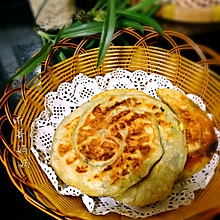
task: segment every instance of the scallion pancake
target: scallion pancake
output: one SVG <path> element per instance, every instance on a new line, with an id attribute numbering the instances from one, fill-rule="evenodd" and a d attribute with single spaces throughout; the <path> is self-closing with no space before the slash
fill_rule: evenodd
<path id="1" fill-rule="evenodd" d="M 157 93 L 161 100 L 169 106 L 177 115 L 183 126 L 185 133 L 187 144 L 188 153 L 187 156 L 187 160 L 183 172 L 179 175 L 178 180 L 188 179 L 190 176 L 204 168 L 204 167 L 212 158 L 213 154 L 216 150 L 217 144 L 217 137 L 215 133 L 214 126 L 212 122 L 207 115 L 207 113 L 201 109 L 191 100 L 187 96 L 180 92 L 172 89 L 158 89 Z"/>

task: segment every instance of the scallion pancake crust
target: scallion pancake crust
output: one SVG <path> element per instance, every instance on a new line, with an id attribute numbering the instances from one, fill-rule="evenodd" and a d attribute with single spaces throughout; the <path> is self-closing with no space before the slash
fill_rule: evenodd
<path id="1" fill-rule="evenodd" d="M 178 128 L 178 120 L 169 108 L 163 103 L 135 89 L 115 89 L 103 92 L 94 97 L 92 100 L 82 105 L 65 118 L 58 126 L 54 136 L 51 153 L 51 164 L 56 173 L 66 184 L 76 187 L 86 194 L 92 196 L 110 196 L 115 197 L 120 195 L 146 177 L 154 166 L 163 158 L 164 152 L 164 144 L 161 138 L 161 134 L 170 143 L 174 143 L 178 133 L 183 141 L 181 145 L 184 149 L 184 139 L 182 134 Z M 176 155 L 171 153 L 170 158 L 171 161 L 177 161 Z M 172 169 L 176 169 L 177 162 L 173 162 Z M 181 158 L 187 157 L 183 149 Z M 173 152 L 177 151 L 173 148 Z M 178 165 L 178 170 L 181 165 Z"/>

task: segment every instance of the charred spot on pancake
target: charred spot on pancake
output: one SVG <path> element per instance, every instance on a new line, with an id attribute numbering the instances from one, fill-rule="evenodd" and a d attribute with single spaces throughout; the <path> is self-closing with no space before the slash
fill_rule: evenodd
<path id="1" fill-rule="evenodd" d="M 181 116 L 179 116 L 184 123 L 185 127 L 185 131 L 187 142 L 188 144 L 192 144 L 199 143 L 201 138 L 201 128 L 200 123 L 197 119 L 196 121 L 196 117 L 193 118 L 192 115 L 189 110 L 185 109 L 179 109 L 180 115 Z"/>
<path id="2" fill-rule="evenodd" d="M 113 178 L 112 184 L 114 184 L 120 179 L 119 176 L 115 176 L 117 177 L 114 179 Z"/>
<path id="3" fill-rule="evenodd" d="M 158 110 L 159 109 L 157 105 L 153 105 L 152 108 L 152 110 Z"/>
<path id="4" fill-rule="evenodd" d="M 114 100 L 116 98 L 113 96 L 112 95 L 109 99 L 110 102 Z"/>
<path id="5" fill-rule="evenodd" d="M 185 134 L 186 132 L 187 143 L 190 144 L 194 144 L 198 142 L 200 142 L 201 135 L 201 131 L 200 129 L 196 130 L 191 130 L 193 129 L 186 128 Z"/>
<path id="6" fill-rule="evenodd" d="M 127 169 L 123 169 L 121 173 L 123 177 L 124 176 L 127 175 L 128 173 L 129 175 L 129 173 Z"/>
<path id="7" fill-rule="evenodd" d="M 142 153 L 142 154 L 147 155 L 149 153 L 150 149 L 151 149 L 149 145 L 141 145 L 140 148 L 139 148 Z"/>
<path id="8" fill-rule="evenodd" d="M 69 158 L 66 159 L 66 164 L 69 165 L 73 163 L 73 161 Z"/>
<path id="9" fill-rule="evenodd" d="M 139 127 L 132 129 L 131 133 L 129 134 L 133 136 L 138 136 L 142 134 L 143 134 L 144 130 L 144 128 L 140 126 Z"/>
<path id="10" fill-rule="evenodd" d="M 158 112 L 157 112 L 154 114 L 156 118 L 160 118 L 163 114 L 164 113 Z"/>
<path id="11" fill-rule="evenodd" d="M 116 125 L 115 125 L 111 127 L 110 132 L 113 134 L 117 133 L 119 130 L 118 126 Z"/>
<path id="12" fill-rule="evenodd" d="M 131 106 L 136 107 L 142 104 L 136 100 L 138 99 L 133 97 L 132 98 L 128 98 L 121 101 L 118 101 L 116 102 L 111 106 L 106 107 L 105 110 L 106 112 L 111 111 L 115 109 L 120 106 Z"/>
<path id="13" fill-rule="evenodd" d="M 113 126 L 112 127 L 110 130 L 110 134 L 114 137 L 120 140 L 123 140 L 123 136 L 121 135 L 120 130 L 117 125 L 117 124 Z"/>
<path id="14" fill-rule="evenodd" d="M 112 169 L 112 167 L 113 166 L 109 165 L 102 171 L 106 172 L 104 171 L 108 171 Z"/>
<path id="15" fill-rule="evenodd" d="M 160 107 L 161 111 L 164 112 L 166 110 L 162 107 Z"/>
<path id="16" fill-rule="evenodd" d="M 90 132 L 93 134 L 94 132 L 93 133 L 94 128 L 97 129 L 97 128 L 101 129 L 103 125 L 102 121 L 103 122 L 106 116 L 107 112 L 106 112 L 102 109 L 100 104 L 99 104 L 95 106 L 86 118 L 86 119 L 83 125 L 80 129 L 80 133 L 82 137 L 81 138 L 84 136 L 87 136 L 87 133 Z"/>
<path id="17" fill-rule="evenodd" d="M 78 158 L 77 156 L 73 156 L 71 157 L 69 156 L 66 160 L 66 164 L 69 165 L 75 162 Z"/>
<path id="18" fill-rule="evenodd" d="M 117 132 L 115 136 L 117 139 L 122 140 L 123 138 L 123 136 L 119 133 L 121 132 Z"/>
<path id="19" fill-rule="evenodd" d="M 63 157 L 66 153 L 72 149 L 72 146 L 70 145 L 60 144 L 58 147 L 58 152 L 59 156 Z"/>
<path id="20" fill-rule="evenodd" d="M 127 160 L 132 160 L 132 158 L 133 157 L 129 156 L 128 155 Z"/>
<path id="21" fill-rule="evenodd" d="M 111 141 L 104 141 L 100 138 L 96 138 L 98 139 L 93 139 L 85 144 L 79 147 L 79 152 L 83 154 L 87 159 L 91 160 L 100 161 L 104 161 L 108 160 L 114 156 L 116 152 L 119 147 L 118 144 Z"/>
<path id="22" fill-rule="evenodd" d="M 122 122 L 120 122 L 119 125 L 119 127 L 121 130 L 126 128 L 126 125 Z"/>
<path id="23" fill-rule="evenodd" d="M 113 116 L 109 119 L 108 124 L 109 125 L 113 124 L 119 121 L 120 118 L 123 118 L 131 112 L 130 110 L 127 110 L 123 111 Z"/>
<path id="24" fill-rule="evenodd" d="M 138 158 L 133 158 L 132 163 L 133 170 L 134 169 L 138 169 L 140 165 L 140 162 Z"/>
<path id="25" fill-rule="evenodd" d="M 139 138 L 139 143 L 145 143 L 149 142 L 151 138 L 150 135 L 147 135 L 146 132 L 144 136 Z"/>
<path id="26" fill-rule="evenodd" d="M 80 165 L 76 166 L 76 167 L 75 171 L 79 173 L 83 173 L 87 172 L 88 166 L 89 165 Z"/>
<path id="27" fill-rule="evenodd" d="M 118 102 L 120 101 L 115 102 L 112 106 L 107 106 L 105 109 L 106 112 L 111 111 L 118 107 L 119 106 L 123 106 L 124 105 L 125 107 L 127 100 L 124 100 L 122 101 Z"/>
<path id="28" fill-rule="evenodd" d="M 137 149 L 136 146 L 126 145 L 125 144 L 123 151 L 124 153 L 129 154 L 129 153 L 133 154 L 136 150 Z"/>
<path id="29" fill-rule="evenodd" d="M 169 122 L 168 122 L 164 120 L 158 120 L 158 125 L 162 126 L 163 127 L 168 127 L 169 126 Z"/>
<path id="30" fill-rule="evenodd" d="M 98 104 L 98 105 L 94 107 L 91 113 L 95 115 L 99 115 L 99 114 L 103 113 L 103 112 L 100 106 L 102 105 L 100 104 Z"/>
<path id="31" fill-rule="evenodd" d="M 124 121 L 129 127 L 132 123 L 133 122 L 137 119 L 150 119 L 151 115 L 151 114 L 146 112 L 143 114 L 144 113 L 139 113 L 133 112 L 132 116 L 128 119 L 125 119 Z"/>
<path id="32" fill-rule="evenodd" d="M 216 151 L 218 144 L 218 140 L 214 140 L 210 145 L 207 151 L 207 154 L 208 156 L 212 156 L 215 151 Z"/>

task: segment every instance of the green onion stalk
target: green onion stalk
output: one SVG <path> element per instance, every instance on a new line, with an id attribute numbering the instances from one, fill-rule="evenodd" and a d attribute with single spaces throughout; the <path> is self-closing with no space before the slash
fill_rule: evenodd
<path id="1" fill-rule="evenodd" d="M 99 52 L 97 62 L 97 68 L 100 66 L 111 43 L 113 34 L 117 29 L 130 27 L 142 33 L 144 32 L 144 25 L 150 26 L 156 30 L 161 36 L 163 32 L 161 25 L 152 17 L 160 7 L 160 0 L 143 0 L 133 6 L 130 5 L 128 0 L 98 0 L 94 6 L 88 11 L 81 10 L 77 13 L 73 23 L 70 26 L 61 28 L 57 34 L 50 34 L 40 30 L 36 31 L 42 40 L 42 46 L 41 50 L 25 63 L 12 77 L 9 81 L 12 81 L 30 73 L 36 69 L 47 57 L 51 50 L 52 46 L 57 44 L 61 39 L 66 38 L 74 39 L 74 38 L 90 36 L 97 34 L 100 34 L 99 47 Z M 58 53 L 56 52 L 57 60 L 62 61 L 68 57 L 64 54 L 68 52 L 66 48 L 59 48 Z M 126 39 L 122 39 L 122 44 L 126 45 Z M 94 42 L 91 42 L 90 47 L 95 46 Z"/>

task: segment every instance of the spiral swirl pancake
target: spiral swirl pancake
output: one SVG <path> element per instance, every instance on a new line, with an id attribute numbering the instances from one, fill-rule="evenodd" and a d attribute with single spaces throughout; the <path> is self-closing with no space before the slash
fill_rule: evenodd
<path id="1" fill-rule="evenodd" d="M 54 136 L 51 153 L 51 165 L 59 177 L 67 184 L 76 187 L 88 195 L 93 196 L 109 196 L 116 197 L 121 195 L 130 188 L 148 177 L 161 161 L 170 166 L 168 170 L 173 170 L 172 176 L 162 167 L 160 172 L 161 164 L 157 170 L 161 175 L 158 182 L 161 182 L 165 175 L 169 175 L 168 188 L 164 189 L 163 195 L 169 193 L 173 183 L 178 175 L 182 170 L 184 166 L 186 158 L 186 151 L 185 140 L 183 134 L 180 130 L 178 120 L 173 112 L 163 103 L 135 89 L 116 89 L 103 92 L 97 95 L 90 101 L 82 105 L 66 117 L 58 126 Z"/>

